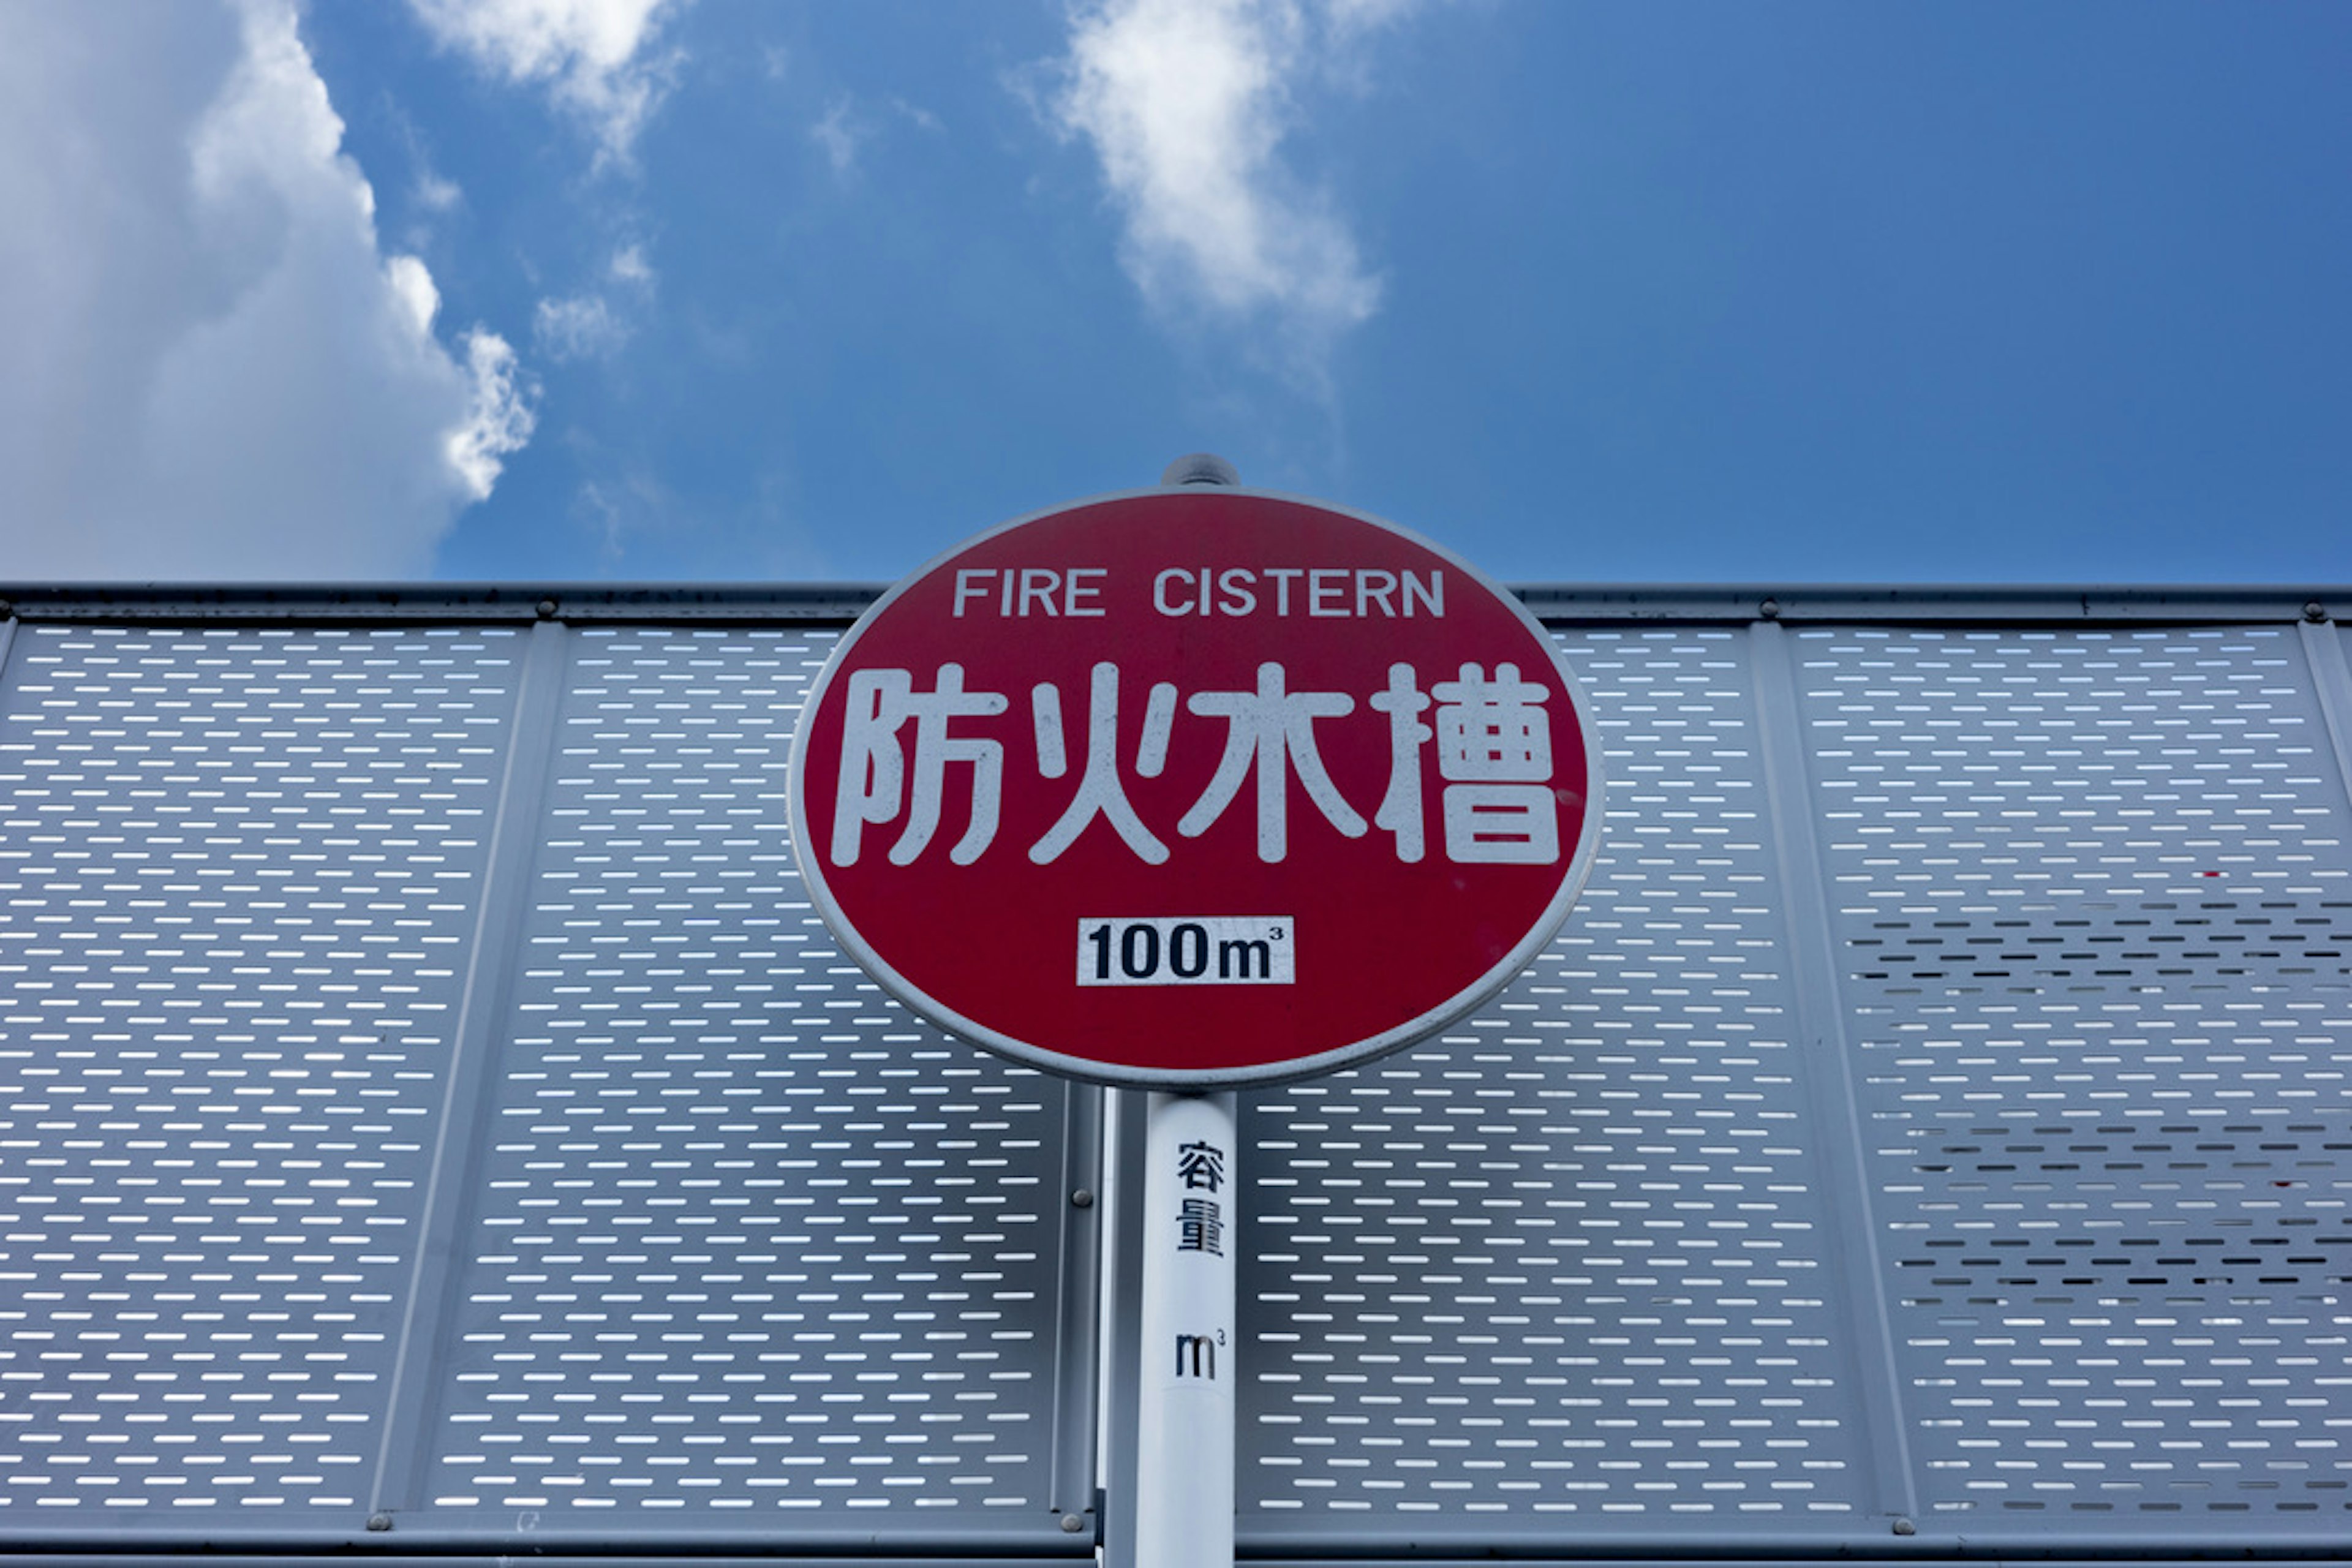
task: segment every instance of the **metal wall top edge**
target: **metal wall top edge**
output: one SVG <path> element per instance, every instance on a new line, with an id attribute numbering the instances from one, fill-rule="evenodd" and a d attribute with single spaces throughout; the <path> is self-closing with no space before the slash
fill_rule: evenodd
<path id="1" fill-rule="evenodd" d="M 1072 1558 L 880 1553 L 866 1555 L 785 1556 L 775 1551 L 743 1551 L 713 1554 L 692 1550 L 619 1549 L 602 1554 L 545 1552 L 515 1549 L 450 1555 L 406 1554 L 369 1549 L 362 1552 L 217 1553 L 203 1546 L 182 1552 L 126 1552 L 110 1546 L 94 1546 L 84 1552 L 53 1552 L 10 1558 L 12 1568 L 87 1568 L 100 1561 L 110 1568 L 170 1568 L 197 1561 L 208 1568 L 350 1568 L 356 1561 L 375 1568 L 507 1568 L 524 1562 L 535 1568 L 772 1568 L 785 1560 L 799 1568 L 959 1568 L 963 1564 L 983 1564 L 991 1568 L 1066 1568 Z"/>
<path id="2" fill-rule="evenodd" d="M 100 1560 L 114 1568 L 168 1568 L 194 1560 L 216 1568 L 340 1568 L 362 1562 L 373 1568 L 461 1568 L 466 1563 L 510 1564 L 521 1561 L 539 1568 L 772 1568 L 785 1557 L 782 1549 L 705 1552 L 685 1542 L 673 1548 L 615 1545 L 605 1552 L 544 1551 L 510 1545 L 496 1552 L 406 1552 L 390 1549 L 221 1552 L 206 1545 L 178 1552 L 106 1544 L 10 1556 L 15 1568 L 84 1568 Z M 2239 1563 L 2342 1561 L 2341 1550 L 2313 1547 L 2284 1557 L 2257 1550 L 2205 1555 L 2165 1550 L 2126 1558 L 2040 1551 L 1985 1559 L 2003 1563 L 2029 1562 L 2046 1568 L 2207 1568 L 2219 1561 Z M 1679 1568 L 1750 1568 L 1757 1557 L 1724 1554 L 1556 1554 L 1518 1559 L 1505 1553 L 1465 1554 L 1416 1556 L 1412 1568 L 1489 1568 L 1496 1562 L 1516 1561 L 1532 1568 L 1657 1568 L 1668 1561 Z M 1074 1558 L 971 1552 L 906 1553 L 878 1551 L 873 1553 L 790 1554 L 797 1568 L 960 1568 L 965 1564 L 992 1568 L 1062 1568 Z M 1771 1568 L 1853 1568 L 1856 1563 L 1898 1561 L 1913 1553 L 1891 1552 L 1881 1558 L 1829 1552 L 1770 1559 Z M 1369 1568 L 1395 1560 L 1328 1555 L 1283 1559 L 1284 1568 Z M 1243 1552 L 1236 1558 L 1242 1563 L 1268 1561 Z"/>
<path id="3" fill-rule="evenodd" d="M 572 624 L 848 624 L 887 590 L 882 584 L 0 584 L 0 611 L 30 621 L 331 625 L 509 623 L 556 618 Z M 1558 626 L 1633 623 L 1742 625 L 1756 622 L 1958 626 L 2291 623 L 2352 619 L 2352 585 L 2063 585 L 1517 584 L 1509 586 L 1538 618 Z"/>
<path id="4" fill-rule="evenodd" d="M 199 1561 L 207 1568 L 349 1568 L 361 1562 L 372 1568 L 507 1568 L 524 1562 L 535 1568 L 772 1568 L 787 1560 L 797 1568 L 961 1568 L 965 1563 L 994 1568 L 1067 1568 L 1074 1557 L 1045 1557 L 1034 1554 L 976 1555 L 967 1552 L 916 1554 L 882 1552 L 867 1554 L 785 1555 L 780 1549 L 745 1549 L 712 1553 L 684 1544 L 676 1548 L 617 1547 L 604 1552 L 551 1552 L 509 1545 L 499 1550 L 455 1553 L 406 1553 L 371 1547 L 350 1551 L 222 1553 L 202 1544 L 182 1552 L 124 1549 L 110 1542 L 78 1551 L 59 1550 L 10 1557 L 11 1568 L 90 1568 L 95 1562 L 110 1568 L 172 1568 Z"/>
<path id="5" fill-rule="evenodd" d="M 85 1552 L 46 1552 L 10 1560 L 16 1568 L 84 1568 L 100 1559 L 111 1568 L 168 1568 L 197 1559 L 211 1568 L 349 1568 L 355 1561 L 378 1568 L 462 1568 L 466 1563 L 509 1564 L 525 1561 L 536 1568 L 772 1568 L 782 1559 L 777 1552 L 707 1553 L 693 1550 L 618 1549 L 601 1554 L 509 1551 L 447 1556 L 368 1551 L 350 1553 L 220 1554 L 203 1548 L 181 1554 L 95 1547 Z M 1069 1558 L 972 1556 L 968 1553 L 918 1555 L 878 1553 L 872 1555 L 790 1556 L 796 1568 L 958 1568 L 967 1563 L 1005 1568 L 1067 1564 Z M 2341 1561 L 2342 1552 L 2315 1551 L 2289 1560 L 2243 1552 L 2220 1559 L 2172 1553 L 2131 1559 L 2132 1568 L 2207 1568 L 2217 1560 L 2252 1565 L 2278 1561 Z M 1576 1555 L 1525 1560 L 1531 1568 L 1658 1568 L 1658 1557 Z M 2036 1552 L 2021 1559 L 2043 1568 L 2098 1568 L 2116 1560 Z M 1491 1568 L 1497 1557 L 1457 1555 L 1417 1558 L 1413 1568 Z M 1778 1560 L 1773 1568 L 1850 1568 L 1857 1559 L 1835 1554 Z M 1370 1568 L 1374 1560 L 1323 1556 L 1290 1561 L 1285 1568 Z M 1752 1559 L 1722 1556 L 1673 1558 L 1678 1568 L 1744 1568 Z"/>
<path id="6" fill-rule="evenodd" d="M 1809 623 L 1928 625 L 2219 624 L 2339 619 L 2352 614 L 2352 585 L 1802 584 L 1514 584 L 1514 591 L 1539 619 L 1561 625 L 1635 621 L 1744 624 L 1760 620 Z"/>
<path id="7" fill-rule="evenodd" d="M 2307 1543 L 2282 1552 L 2261 1547 L 2222 1548 L 2201 1552 L 2158 1544 L 2106 1553 L 2071 1546 L 2042 1546 L 2023 1550 L 1986 1547 L 1955 1552 L 1892 1549 L 1885 1551 L 1813 1551 L 1785 1554 L 1744 1552 L 1713 1547 L 1695 1552 L 1666 1547 L 1644 1551 L 1616 1550 L 1520 1552 L 1510 1549 L 1481 1549 L 1476 1552 L 1414 1550 L 1408 1557 L 1412 1568 L 1491 1568 L 1496 1563 L 1517 1563 L 1525 1568 L 1744 1568 L 1769 1563 L 1769 1568 L 1855 1568 L 1855 1564 L 1913 1562 L 1945 1563 L 1972 1562 L 2010 1567 L 2029 1563 L 2042 1568 L 2205 1568 L 2218 1563 L 2254 1565 L 2272 1563 L 2340 1563 L 2345 1559 L 2342 1547 Z M 1378 1568 L 1398 1563 L 1402 1555 L 1350 1555 L 1336 1552 L 1273 1556 L 1241 1548 L 1236 1554 L 1237 1563 L 1280 1563 L 1283 1568 Z"/>
<path id="8" fill-rule="evenodd" d="M 32 620 L 331 625 L 379 624 L 489 624 L 558 619 L 572 623 L 660 624 L 699 622 L 789 624 L 854 621 L 887 586 L 870 584 L 0 584 L 0 612 Z"/>
<path id="9" fill-rule="evenodd" d="M 88 1568 L 99 1562 L 110 1568 L 174 1568 L 197 1561 L 208 1568 L 348 1568 L 359 1562 L 374 1568 L 508 1568 L 523 1562 L 534 1568 L 772 1568 L 787 1560 L 797 1568 L 961 1568 L 965 1563 L 991 1568 L 1066 1568 L 1075 1558 L 1019 1554 L 848 1552 L 809 1555 L 775 1549 L 739 1549 L 718 1552 L 705 1552 L 688 1543 L 672 1548 L 617 1546 L 603 1552 L 548 1552 L 511 1545 L 497 1550 L 452 1553 L 400 1552 L 371 1546 L 363 1550 L 220 1552 L 205 1544 L 180 1552 L 122 1548 L 109 1542 L 79 1550 L 57 1550 L 9 1557 L 11 1568 Z"/>

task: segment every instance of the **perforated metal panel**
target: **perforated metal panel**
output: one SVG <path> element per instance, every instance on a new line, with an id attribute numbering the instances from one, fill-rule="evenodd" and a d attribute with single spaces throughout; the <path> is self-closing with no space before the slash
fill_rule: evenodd
<path id="1" fill-rule="evenodd" d="M 87 1515 L 107 1531 L 347 1526 L 366 1500 L 436 1131 L 439 1094 L 515 689 L 516 637 L 507 630 L 186 630 L 33 626 L 16 636 L 0 713 L 0 1505 L 16 1530 Z"/>
<path id="2" fill-rule="evenodd" d="M 782 801 L 790 727 L 834 632 L 265 627 L 197 630 L 72 625 L 23 627 L 10 649 L 0 749 L 0 862 L 9 876 L 0 981 L 0 1507 L 27 1516 L 5 1539 L 65 1543 L 129 1529 L 165 1542 L 533 1540 L 991 1542 L 1081 1551 L 1055 1511 L 1090 1503 L 1083 1396 L 1092 1387 L 1063 1166 L 1087 1146 L 1071 1092 L 917 1027 L 841 959 L 798 890 Z"/>
<path id="3" fill-rule="evenodd" d="M 0 643 L 0 1547 L 876 1552 L 934 1558 L 1085 1553 L 1095 1389 L 1091 1208 L 1096 1100 L 942 1039 L 884 1001 L 829 942 L 793 879 L 782 777 L 796 709 L 839 626 L 775 630 L 751 598 L 613 601 L 570 626 L 500 597 L 334 602 L 310 620 L 258 602 L 100 601 L 53 590 Z M 2176 599 L 2100 600 L 2105 625 L 2055 626 L 2056 596 L 1921 602 L 1922 626 L 1885 604 L 1840 623 L 1743 624 L 1716 597 L 1549 595 L 1609 753 L 1608 837 L 1577 914 L 1523 980 L 1444 1040 L 1352 1073 L 1248 1096 L 1241 1536 L 1245 1553 L 1371 1555 L 2326 1552 L 2352 1531 L 2352 667 L 2339 629 Z"/>
<path id="4" fill-rule="evenodd" d="M 1812 631 L 1799 638 L 1808 745 L 1820 795 L 1906 1407 L 1926 1508 L 1960 1517 L 2044 1515 L 2125 1529 L 2192 1519 L 2352 1527 L 2352 1235 L 2346 1206 L 2352 1186 L 2352 884 L 2344 784 L 2296 633 L 2277 626 L 2098 633 Z"/>
<path id="5" fill-rule="evenodd" d="M 1767 626 L 1564 637 L 1609 742 L 1610 820 L 1593 881 L 1559 944 L 1496 1005 L 1439 1047 L 1258 1098 L 1250 1109 L 1255 1215 L 1244 1282 L 1244 1542 L 1372 1550 L 1404 1531 L 1433 1551 L 1639 1542 L 1647 1550 L 1745 1552 L 1778 1538 L 1796 1546 L 2015 1544 L 2097 1550 L 2231 1542 L 2244 1551 L 2342 1540 L 2352 1468 L 2347 1193 L 2352 1193 L 2352 962 L 2342 691 L 2332 728 L 2321 691 L 2344 683 L 2340 646 L 2284 626 L 1989 632 Z"/>
<path id="6" fill-rule="evenodd" d="M 1412 1515 L 1413 1531 L 1471 1543 L 1515 1524 L 1557 1536 L 1664 1528 L 1725 1542 L 1850 1514 L 1867 1501 L 1822 1197 L 1823 1174 L 1805 1107 L 1744 636 L 1728 631 L 1593 632 L 1563 639 L 1605 738 L 1608 786 L 1604 847 L 1569 930 L 1502 998 L 1439 1047 L 1250 1099 L 1253 1214 L 1244 1266 L 1248 1365 L 1244 1506 L 1261 1531 L 1302 1535 L 1366 1514 Z"/>
<path id="7" fill-rule="evenodd" d="M 1055 1532 L 1054 1507 L 1086 1507 L 1085 1487 L 1054 1487 L 1056 1329 L 1061 1273 L 1066 1088 L 940 1037 L 888 1003 L 833 946 L 794 873 L 783 805 L 790 729 L 832 635 L 638 629 L 585 631 L 572 639 L 511 1017 L 488 1122 L 458 1306 L 449 1331 L 425 1515 L 431 1523 L 528 1514 L 538 1526 L 673 1532 L 765 1517 L 1008 1512 L 1041 1536 Z"/>

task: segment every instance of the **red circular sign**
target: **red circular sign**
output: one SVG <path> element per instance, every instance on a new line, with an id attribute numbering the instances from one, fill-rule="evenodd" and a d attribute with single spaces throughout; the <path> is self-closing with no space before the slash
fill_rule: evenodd
<path id="1" fill-rule="evenodd" d="M 895 586 L 845 636 L 813 689 L 798 731 L 789 784 L 797 856 L 815 903 L 845 949 L 895 996 L 954 1035 L 1048 1070 L 1118 1084 L 1201 1089 L 1275 1081 L 1345 1067 L 1430 1035 L 1490 997 L 1554 934 L 1585 877 L 1600 822 L 1597 754 L 1554 644 L 1519 603 L 1454 555 L 1381 522 L 1327 507 L 1238 489 L 1192 488 L 1105 498 L 1013 522 L 965 543 Z"/>

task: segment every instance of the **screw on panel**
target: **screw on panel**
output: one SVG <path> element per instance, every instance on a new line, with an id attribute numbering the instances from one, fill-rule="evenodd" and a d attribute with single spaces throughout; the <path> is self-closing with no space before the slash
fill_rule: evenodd
<path id="1" fill-rule="evenodd" d="M 1892 1521 L 1892 1534 L 1901 1537 L 1908 1537 L 1916 1533 L 1916 1524 L 1908 1517 L 1898 1517 Z"/>
<path id="2" fill-rule="evenodd" d="M 1759 613 L 1762 618 L 1769 620 L 1777 619 L 1780 613 L 1780 606 L 1776 599 L 1767 598 L 1759 605 Z"/>
<path id="3" fill-rule="evenodd" d="M 536 613 L 541 619 L 553 618 L 559 608 L 557 601 L 552 598 L 546 598 L 540 601 L 536 606 Z"/>
<path id="4" fill-rule="evenodd" d="M 0 618 L 5 618 L 13 616 L 15 612 L 15 607 L 12 603 L 5 600 L 0 600 Z"/>
<path id="5" fill-rule="evenodd" d="M 1066 1513 L 1061 1516 L 1059 1528 L 1066 1533 L 1078 1533 L 1087 1528 L 1083 1515 L 1073 1513 Z"/>
<path id="6" fill-rule="evenodd" d="M 1237 470 L 1228 460 L 1211 453 L 1194 453 L 1183 456 L 1170 464 L 1161 475 L 1160 485 L 1168 487 L 1200 485 L 1236 487 L 1241 483 Z"/>
<path id="7" fill-rule="evenodd" d="M 2303 608 L 2303 614 L 2305 620 L 2315 623 L 2324 621 L 2326 617 L 2326 606 L 2318 601 L 2306 602 Z"/>
<path id="8" fill-rule="evenodd" d="M 1096 1199 L 1090 1190 L 1084 1188 L 1078 1188 L 1072 1193 L 1070 1200 L 1073 1206 L 1081 1209 L 1090 1208 Z"/>
<path id="9" fill-rule="evenodd" d="M 393 1529 L 394 1523 L 392 1516 L 386 1512 L 378 1512 L 371 1515 L 366 1521 L 366 1531 L 377 1532 L 387 1531 Z"/>

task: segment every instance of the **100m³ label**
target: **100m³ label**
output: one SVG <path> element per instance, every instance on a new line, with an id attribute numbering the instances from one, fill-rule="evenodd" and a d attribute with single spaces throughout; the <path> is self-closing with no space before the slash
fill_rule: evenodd
<path id="1" fill-rule="evenodd" d="M 1078 985 L 1292 984 L 1295 979 L 1293 917 L 1092 917 L 1079 921 L 1076 977 Z"/>

